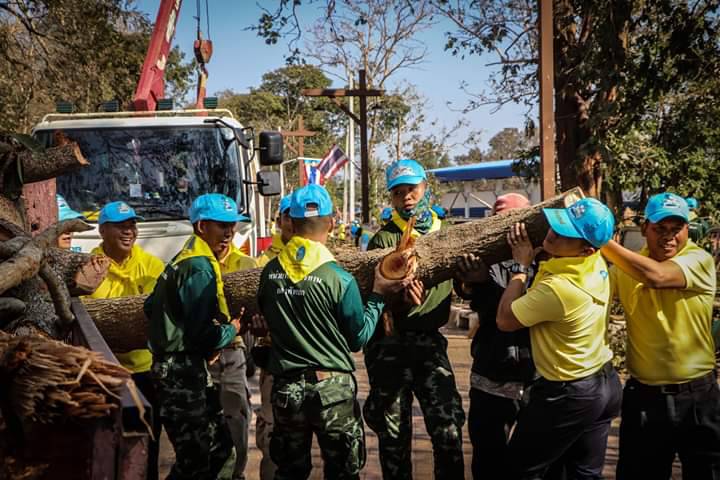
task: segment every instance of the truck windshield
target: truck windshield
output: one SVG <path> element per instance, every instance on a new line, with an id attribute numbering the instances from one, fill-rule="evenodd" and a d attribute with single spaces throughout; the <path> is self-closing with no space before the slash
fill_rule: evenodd
<path id="1" fill-rule="evenodd" d="M 90 165 L 74 173 L 57 177 L 57 190 L 74 210 L 80 211 L 91 220 L 95 220 L 97 212 L 108 202 L 122 200 L 129 204 L 147 220 L 157 220 L 186 218 L 192 199 L 204 193 L 221 193 L 237 200 L 240 210 L 244 208 L 242 196 L 242 172 L 240 168 L 239 147 L 231 129 L 210 126 L 74 129 L 62 129 L 64 135 L 77 142 Z M 52 144 L 54 130 L 35 132 L 40 141 L 48 146 Z"/>

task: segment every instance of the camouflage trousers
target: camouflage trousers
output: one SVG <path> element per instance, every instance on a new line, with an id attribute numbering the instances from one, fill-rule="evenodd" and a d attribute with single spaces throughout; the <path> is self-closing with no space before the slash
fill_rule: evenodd
<path id="1" fill-rule="evenodd" d="M 363 409 L 364 417 L 368 425 L 378 434 L 380 460 L 384 479 L 412 479 L 411 445 L 412 435 L 412 409 L 413 395 L 417 398 L 424 416 L 426 428 L 431 438 L 434 458 L 434 478 L 464 479 L 464 463 L 462 447 L 462 430 L 465 420 L 461 398 L 457 390 L 454 375 L 447 354 L 447 340 L 438 332 L 423 333 L 415 332 L 405 332 L 380 339 L 371 343 L 365 350 L 365 360 L 370 382 L 370 392 Z"/>
<path id="2" fill-rule="evenodd" d="M 352 374 L 335 372 L 328 378 L 322 379 L 321 372 L 307 371 L 296 376 L 275 376 L 272 392 L 274 427 L 270 442 L 270 451 L 272 459 L 278 468 L 274 478 L 278 480 L 290 479 L 295 480 L 308 478 L 312 470 L 311 453 L 313 432 L 317 437 L 324 465 L 324 479 L 358 479 L 360 471 L 365 463 L 365 445 L 364 432 L 359 405 L 356 399 L 356 383 Z"/>
<path id="3" fill-rule="evenodd" d="M 175 451 L 176 459 L 168 480 L 216 480 L 223 465 L 231 454 L 233 444 L 225 421 L 220 403 L 219 389 L 211 383 L 204 358 L 200 356 L 179 354 L 156 357 L 153 362 L 152 373 L 157 385 L 157 393 L 160 406 L 160 417 Z"/>

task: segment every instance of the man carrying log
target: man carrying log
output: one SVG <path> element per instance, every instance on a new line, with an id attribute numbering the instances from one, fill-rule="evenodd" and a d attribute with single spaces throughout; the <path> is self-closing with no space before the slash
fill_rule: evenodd
<path id="1" fill-rule="evenodd" d="M 125 202 L 118 201 L 106 204 L 100 211 L 98 222 L 102 243 L 92 250 L 93 260 L 104 257 L 109 259 L 109 270 L 101 285 L 88 297 L 93 298 L 117 298 L 153 292 L 158 277 L 163 272 L 164 264 L 160 259 L 144 251 L 136 242 L 138 233 L 136 222 L 143 219 Z M 158 413 L 159 406 L 154 385 L 150 377 L 150 368 L 152 364 L 152 355 L 147 348 L 123 352 L 114 352 L 118 360 L 123 366 L 131 371 L 133 380 L 153 408 L 153 430 L 154 440 L 150 441 L 148 452 L 148 480 L 156 480 L 158 476 L 159 442 L 161 431 L 161 425 Z M 64 208 L 61 213 L 69 214 Z"/>
<path id="2" fill-rule="evenodd" d="M 260 368 L 259 385 L 261 400 L 261 406 L 256 412 L 256 445 L 261 450 L 262 456 L 260 464 L 260 480 L 273 480 L 277 467 L 272 460 L 270 453 L 270 440 L 273 429 L 273 413 L 271 399 L 273 380 L 272 374 L 268 370 L 268 363 L 271 340 L 269 334 L 259 340 L 259 344 L 254 350 L 256 362 Z M 279 211 L 276 223 L 280 231 L 273 236 L 271 247 L 264 252 L 258 259 L 258 266 L 264 266 L 278 255 L 293 236 L 292 229 L 292 223 L 289 213 L 292 196 L 288 195 L 281 199 L 279 206 Z"/>
<path id="3" fill-rule="evenodd" d="M 326 190 L 318 185 L 310 184 L 292 193 L 290 213 L 294 235 L 278 256 L 265 266 L 261 276 L 258 298 L 259 307 L 269 327 L 272 341 L 269 369 L 275 379 L 272 391 L 274 427 L 270 448 L 273 460 L 278 467 L 275 480 L 295 480 L 308 478 L 312 470 L 311 453 L 313 432 L 317 435 L 324 463 L 324 477 L 328 479 L 357 479 L 365 461 L 364 433 L 357 398 L 357 385 L 352 373 L 355 369 L 351 352 L 361 349 L 373 332 L 384 305 L 383 295 L 403 289 L 410 282 L 410 278 L 392 281 L 383 279 L 376 267 L 373 287 L 364 309 L 357 281 L 337 264 L 325 244 L 334 227 L 332 202 Z"/>
<path id="4" fill-rule="evenodd" d="M 244 471 L 247 463 L 249 430 L 252 413 L 250 402 L 250 394 L 247 382 L 247 368 L 248 350 L 242 336 L 236 336 L 230 344 L 222 350 L 216 361 L 210 364 L 208 369 L 214 383 L 218 385 L 220 390 L 220 401 L 228 428 L 232 438 L 235 449 L 235 463 L 232 475 L 233 480 L 245 479 Z M 231 240 L 227 247 L 218 257 L 220 269 L 222 275 L 257 267 L 256 260 L 242 252 Z M 248 222 L 249 218 L 241 215 L 241 221 Z"/>
<path id="5" fill-rule="evenodd" d="M 513 274 L 523 270 L 524 266 L 510 260 L 488 266 L 472 254 L 464 254 L 458 262 L 458 273 L 455 280 L 455 291 L 463 298 L 471 300 L 470 307 L 480 316 L 480 324 L 472 339 L 471 348 L 472 361 L 469 398 L 468 429 L 473 449 L 472 458 L 472 473 L 474 480 L 504 478 L 504 462 L 509 435 L 517 419 L 523 392 L 536 375 L 531 355 L 530 338 L 527 328 L 513 332 L 500 332 L 495 321 L 500 299 Z M 515 193 L 498 196 L 493 208 L 493 215 L 507 213 L 515 209 L 529 207 L 531 203 L 525 196 Z M 531 283 L 537 266 L 533 263 L 527 272 L 527 284 Z"/>
<path id="6" fill-rule="evenodd" d="M 712 256 L 689 239 L 689 210 L 685 199 L 671 193 L 662 193 L 651 197 L 647 203 L 642 231 L 647 243 L 637 254 L 612 241 L 602 249 L 603 255 L 614 264 L 611 275 L 614 291 L 623 305 L 627 326 L 627 365 L 631 378 L 626 382 L 622 406 L 617 479 L 666 479 L 670 477 L 674 458 L 678 453 L 682 463 L 683 479 L 720 479 L 720 395 L 715 368 L 715 347 L 712 335 L 712 311 L 716 285 L 715 265 Z"/>
<path id="7" fill-rule="evenodd" d="M 550 227 L 542 247 L 553 258 L 541 264 L 531 288 L 525 293 L 529 269 L 536 252 L 528 238 L 525 223 L 517 223 L 508 234 L 514 260 L 519 264 L 500 300 L 496 320 L 499 330 L 509 332 L 529 328 L 534 363 L 540 378 L 530 386 L 528 403 L 522 411 L 509 443 L 504 478 L 530 480 L 543 478 L 552 464 L 560 460 L 570 479 L 601 479 L 611 420 L 618 415 L 621 401 L 621 385 L 617 374 L 611 363 L 612 353 L 606 341 L 606 321 L 610 303 L 610 283 L 606 264 L 598 250 L 610 240 L 614 230 L 614 216 L 607 207 L 595 199 L 585 198 L 564 209 L 543 209 Z"/>
<path id="8" fill-rule="evenodd" d="M 393 302 L 389 308 L 389 328 L 378 327 L 364 351 L 370 384 L 370 392 L 364 407 L 364 416 L 368 424 L 378 435 L 381 466 L 385 479 L 412 479 L 411 447 L 412 411 L 413 394 L 417 397 L 424 415 L 427 429 L 433 444 L 435 478 L 464 479 L 464 465 L 462 447 L 462 428 L 465 418 L 451 365 L 447 353 L 447 339 L 437 330 L 449 320 L 452 280 L 447 280 L 425 292 L 421 282 L 414 282 L 401 298 Z M 440 229 L 440 221 L 429 205 L 430 195 L 423 166 L 413 160 L 401 160 L 389 165 L 386 173 L 393 209 L 391 221 L 382 227 L 370 242 L 369 249 L 393 247 L 399 243 L 411 217 L 416 219 L 412 236 L 417 237 Z"/>
<path id="9" fill-rule="evenodd" d="M 230 345 L 240 330 L 240 318 L 231 319 L 225 296 L 220 264 L 218 260 L 232 242 L 237 221 L 242 219 L 233 200 L 223 195 L 214 193 L 202 195 L 194 200 L 189 213 L 194 232 L 183 248 L 166 267 L 159 280 L 155 289 L 145 302 L 145 314 L 149 321 L 148 337 L 153 356 L 152 374 L 157 386 L 160 405 L 160 416 L 176 454 L 176 460 L 169 478 L 176 480 L 214 480 L 232 452 L 232 440 L 224 420 L 217 387 L 210 381 L 207 370 L 207 362 L 216 356 L 216 352 Z"/>

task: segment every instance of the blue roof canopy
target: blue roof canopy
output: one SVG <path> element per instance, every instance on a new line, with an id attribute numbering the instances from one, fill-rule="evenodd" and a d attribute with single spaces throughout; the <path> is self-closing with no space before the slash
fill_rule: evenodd
<path id="1" fill-rule="evenodd" d="M 519 176 L 512 168 L 513 164 L 517 163 L 517 160 L 500 160 L 496 161 L 483 162 L 467 165 L 440 168 L 429 170 L 441 182 L 446 182 L 469 181 L 484 179 L 494 179 L 507 178 Z"/>

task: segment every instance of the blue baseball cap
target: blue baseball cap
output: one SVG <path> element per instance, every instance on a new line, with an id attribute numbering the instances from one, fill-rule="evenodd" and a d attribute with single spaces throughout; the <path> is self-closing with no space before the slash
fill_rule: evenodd
<path id="1" fill-rule="evenodd" d="M 332 215 L 334 211 L 332 201 L 326 189 L 320 185 L 314 184 L 309 184 L 294 191 L 291 197 L 291 204 L 289 213 L 291 218 L 298 218 L 319 217 Z M 316 209 L 311 211 L 307 208 L 312 205 L 315 205 Z"/>
<path id="2" fill-rule="evenodd" d="M 543 209 L 546 218 L 553 231 L 559 235 L 570 238 L 580 238 L 585 240 L 598 249 L 606 244 L 612 237 L 615 223 L 613 214 L 608 207 L 596 199 L 592 198 L 584 198 L 564 209 Z"/>
<path id="3" fill-rule="evenodd" d="M 287 195 L 280 200 L 279 208 L 280 214 L 284 213 L 290 208 L 291 204 L 291 200 L 292 194 L 288 195 Z"/>
<path id="4" fill-rule="evenodd" d="M 668 217 L 678 217 L 687 222 L 689 221 L 689 211 L 688 204 L 684 198 L 672 193 L 667 192 L 654 195 L 649 199 L 645 209 L 645 216 L 646 220 L 652 223 L 657 223 Z"/>
<path id="5" fill-rule="evenodd" d="M 381 220 L 387 221 L 391 219 L 392 217 L 392 209 L 391 207 L 387 207 L 382 210 L 381 215 Z"/>
<path id="6" fill-rule="evenodd" d="M 693 197 L 688 197 L 685 199 L 689 209 L 696 209 L 699 207 L 699 203 L 697 199 Z"/>
<path id="7" fill-rule="evenodd" d="M 239 213 L 236 202 L 229 197 L 218 193 L 202 194 L 194 200 L 189 211 L 190 222 L 194 224 L 202 220 L 207 220 L 231 223 L 241 221 L 248 221 L 249 218 Z"/>
<path id="8" fill-rule="evenodd" d="M 98 224 L 101 225 L 105 223 L 118 223 L 133 219 L 136 220 L 143 221 L 144 218 L 136 214 L 133 208 L 123 201 L 117 201 L 106 204 L 101 210 L 99 215 Z"/>
<path id="9" fill-rule="evenodd" d="M 387 189 L 390 190 L 398 185 L 405 184 L 416 185 L 428 179 L 425 170 L 417 161 L 410 159 L 402 159 L 389 165 L 386 170 L 386 177 Z"/>
<path id="10" fill-rule="evenodd" d="M 61 221 L 69 220 L 77 218 L 85 218 L 82 214 L 72 209 L 67 203 L 63 196 L 56 194 L 56 199 L 58 210 L 58 220 Z"/>
<path id="11" fill-rule="evenodd" d="M 447 214 L 446 210 L 441 206 L 436 204 L 431 207 L 431 208 L 436 214 L 437 215 L 439 219 L 445 219 L 447 215 Z"/>

